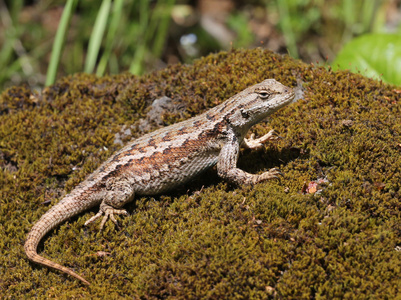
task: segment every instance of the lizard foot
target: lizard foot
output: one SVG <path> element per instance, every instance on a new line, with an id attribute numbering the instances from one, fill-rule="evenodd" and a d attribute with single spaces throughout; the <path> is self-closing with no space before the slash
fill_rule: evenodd
<path id="1" fill-rule="evenodd" d="M 268 171 L 256 176 L 253 181 L 254 184 L 260 182 L 271 179 L 279 179 L 279 176 L 283 176 L 279 169 L 273 168 Z"/>
<path id="2" fill-rule="evenodd" d="M 270 130 L 268 133 L 261 137 L 256 139 L 254 134 L 251 134 L 250 138 L 249 139 L 245 138 L 244 140 L 244 144 L 246 148 L 253 149 L 257 149 L 261 148 L 266 141 L 271 140 L 275 140 L 279 138 L 280 138 L 275 130 Z"/>
<path id="3" fill-rule="evenodd" d="M 128 215 L 128 212 L 124 209 L 116 209 L 111 206 L 102 203 L 100 206 L 100 209 L 98 213 L 92 217 L 87 221 L 86 221 L 84 225 L 86 226 L 99 218 L 104 214 L 103 218 L 100 224 L 100 231 L 102 230 L 109 217 L 111 221 L 118 226 L 117 221 L 114 216 L 115 214 L 119 214 Z"/>

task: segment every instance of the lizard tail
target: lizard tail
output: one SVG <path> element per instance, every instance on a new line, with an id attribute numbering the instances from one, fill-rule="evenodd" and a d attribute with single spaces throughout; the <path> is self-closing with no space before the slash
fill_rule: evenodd
<path id="1" fill-rule="evenodd" d="M 25 252 L 28 258 L 32 261 L 39 264 L 44 265 L 50 268 L 55 269 L 70 275 L 78 279 L 87 285 L 91 285 L 87 280 L 70 269 L 41 256 L 37 252 L 37 247 L 40 241 L 48 232 L 61 223 L 72 216 L 88 208 L 88 205 L 79 207 L 72 202 L 69 197 L 66 197 L 47 212 L 41 218 L 32 228 L 27 237 L 24 247 Z"/>
<path id="2" fill-rule="evenodd" d="M 51 268 L 59 270 L 76 278 L 83 282 L 84 284 L 89 285 L 91 284 L 84 278 L 70 269 L 66 267 L 54 262 L 39 255 L 36 251 L 36 246 L 38 246 L 31 243 L 30 243 L 29 239 L 28 239 L 24 247 L 27 255 L 30 260 L 36 263 L 44 265 Z"/>

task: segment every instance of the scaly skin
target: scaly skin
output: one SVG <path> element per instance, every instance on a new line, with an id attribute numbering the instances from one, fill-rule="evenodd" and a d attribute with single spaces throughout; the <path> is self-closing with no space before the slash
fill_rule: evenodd
<path id="1" fill-rule="evenodd" d="M 25 244 L 25 251 L 28 257 L 32 261 L 63 272 L 75 277 L 89 286 L 88 281 L 70 269 L 43 257 L 37 254 L 37 246 L 46 233 L 69 218 L 95 206 L 100 205 L 99 213 L 87 221 L 86 225 L 103 216 L 100 226 L 101 230 L 109 217 L 116 224 L 114 214 L 128 214 L 122 207 L 127 203 L 133 200 L 135 195 L 153 195 L 163 193 L 186 182 L 204 170 L 217 164 L 217 171 L 219 176 L 238 185 L 256 183 L 277 177 L 280 173 L 276 168 L 257 175 L 248 173 L 236 167 L 241 145 L 253 149 L 260 148 L 266 141 L 276 138 L 273 131 L 258 139 L 244 139 L 250 127 L 266 118 L 282 107 L 288 105 L 294 97 L 294 91 L 271 78 L 260 83 L 250 87 L 230 98 L 223 103 L 194 118 L 157 130 L 132 141 L 112 156 L 73 190 L 41 217 L 28 234 Z"/>

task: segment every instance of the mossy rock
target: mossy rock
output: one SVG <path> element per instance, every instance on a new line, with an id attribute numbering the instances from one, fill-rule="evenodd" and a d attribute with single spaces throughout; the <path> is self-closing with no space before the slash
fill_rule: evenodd
<path id="1" fill-rule="evenodd" d="M 9 89 L 0 96 L 0 275 L 0 293 L 3 298 L 94 298 L 267 299 L 332 299 L 395 298 L 400 290 L 401 247 L 400 196 L 401 168 L 401 96 L 399 88 L 343 71 L 336 72 L 304 63 L 260 49 L 212 54 L 189 65 L 176 65 L 139 78 L 128 74 L 101 78 L 80 74 L 62 79 L 39 94 L 21 86 Z M 214 168 L 171 194 L 139 198 L 126 207 L 131 216 L 119 218 L 119 229 L 109 222 L 102 233 L 97 232 L 98 223 L 87 227 L 82 225 L 97 209 L 76 216 L 47 235 L 39 246 L 39 253 L 76 271 L 92 283 L 89 287 L 62 273 L 31 263 L 24 254 L 23 243 L 32 225 L 53 205 L 127 141 L 155 129 L 190 117 L 218 104 L 241 90 L 267 78 L 274 78 L 286 85 L 303 89 L 304 98 L 275 113 L 269 121 L 256 125 L 252 130 L 258 137 L 273 128 L 284 138 L 270 143 L 260 152 L 242 150 L 239 167 L 256 174 L 272 167 L 279 167 L 285 176 L 281 180 L 261 183 L 251 187 L 230 185 L 218 178 Z M 152 102 L 165 96 L 171 99 L 170 108 L 155 118 L 150 115 Z"/>

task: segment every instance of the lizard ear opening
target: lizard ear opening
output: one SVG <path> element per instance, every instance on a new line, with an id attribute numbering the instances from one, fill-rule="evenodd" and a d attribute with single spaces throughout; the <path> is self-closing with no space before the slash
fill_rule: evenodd
<path id="1" fill-rule="evenodd" d="M 249 116 L 248 112 L 241 108 L 240 111 L 242 117 L 246 119 L 250 118 L 249 117 Z"/>

